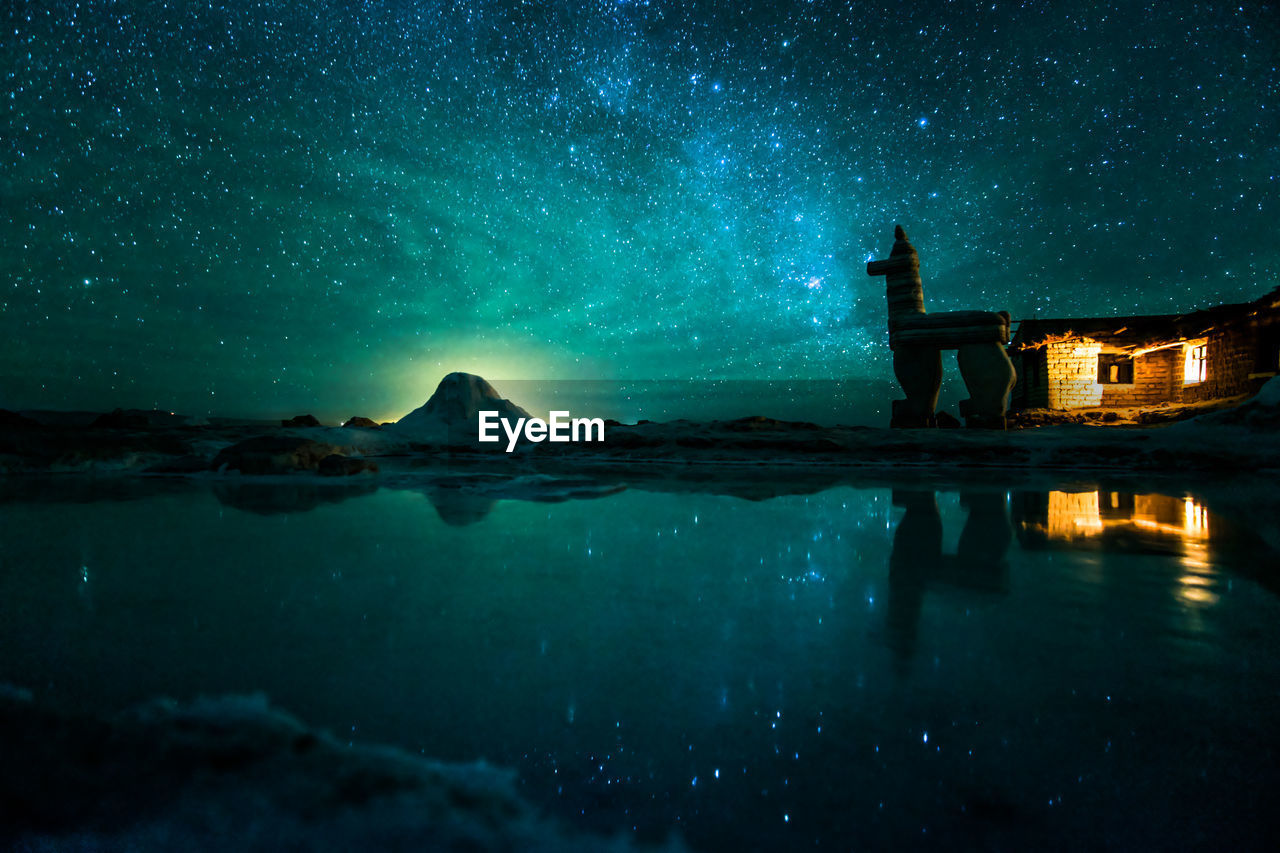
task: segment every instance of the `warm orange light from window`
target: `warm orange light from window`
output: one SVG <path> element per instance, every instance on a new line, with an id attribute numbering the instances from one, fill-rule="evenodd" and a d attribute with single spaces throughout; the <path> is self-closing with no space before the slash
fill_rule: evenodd
<path id="1" fill-rule="evenodd" d="M 1184 384 L 1195 384 L 1205 381 L 1207 374 L 1207 342 L 1203 341 L 1187 342 L 1184 350 L 1185 354 L 1184 365 Z"/>

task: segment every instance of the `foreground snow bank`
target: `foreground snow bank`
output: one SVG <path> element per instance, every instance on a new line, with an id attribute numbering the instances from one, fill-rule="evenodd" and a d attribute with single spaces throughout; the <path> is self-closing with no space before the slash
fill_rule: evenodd
<path id="1" fill-rule="evenodd" d="M 0 688 L 0 844 L 5 849 L 244 851 L 455 850 L 587 851 L 636 849 L 628 840 L 576 836 L 539 815 L 516 794 L 511 774 L 483 764 L 447 765 L 388 748 L 343 744 L 272 707 L 261 697 L 219 697 L 181 705 L 166 701 L 151 702 L 110 719 L 71 716 L 39 705 L 27 691 Z"/>
<path id="2" fill-rule="evenodd" d="M 1242 426 L 1255 430 L 1268 430 L 1273 431 L 1280 428 L 1280 377 L 1273 377 L 1265 383 L 1255 396 L 1238 407 L 1217 411 L 1194 418 L 1184 423 L 1193 425 L 1210 426 Z"/>

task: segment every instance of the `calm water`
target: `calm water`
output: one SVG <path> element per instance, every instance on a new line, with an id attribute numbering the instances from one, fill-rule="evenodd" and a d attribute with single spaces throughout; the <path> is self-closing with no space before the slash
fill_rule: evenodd
<path id="1" fill-rule="evenodd" d="M 1267 848 L 1279 786 L 1280 610 L 1276 551 L 1246 529 L 1185 495 L 1089 488 L 847 486 L 756 501 L 722 494 L 631 490 L 598 499 L 554 503 L 486 498 L 455 486 L 350 492 L 299 487 L 176 485 L 110 496 L 59 483 L 8 490 L 0 536 L 0 678 L 66 704 L 109 711 L 148 697 L 258 691 L 310 723 L 358 741 L 385 742 L 448 760 L 484 759 L 516 769 L 526 797 L 578 827 L 660 840 L 677 829 L 694 849 L 837 849 L 936 842 L 947 847 Z"/>

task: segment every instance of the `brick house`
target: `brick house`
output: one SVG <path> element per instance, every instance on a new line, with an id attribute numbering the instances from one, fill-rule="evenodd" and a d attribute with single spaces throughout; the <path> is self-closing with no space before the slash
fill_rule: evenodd
<path id="1" fill-rule="evenodd" d="M 1012 409 L 1044 408 L 1059 410 L 1098 408 L 1138 408 L 1170 403 L 1192 403 L 1252 393 L 1280 370 L 1280 291 L 1279 287 L 1254 302 L 1218 306 L 1185 314 L 1098 318 L 1021 320 L 1008 348 L 1019 376 L 1011 396 Z"/>

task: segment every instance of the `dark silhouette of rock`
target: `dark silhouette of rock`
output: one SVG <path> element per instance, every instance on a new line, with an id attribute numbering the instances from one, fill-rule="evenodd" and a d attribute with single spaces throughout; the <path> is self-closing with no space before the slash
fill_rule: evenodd
<path id="1" fill-rule="evenodd" d="M 283 427 L 315 427 L 323 425 L 317 418 L 310 414 L 299 415 L 289 419 L 285 419 L 280 422 Z"/>
<path id="2" fill-rule="evenodd" d="M 379 469 L 376 463 L 360 457 L 351 457 L 339 454 L 331 454 L 320 461 L 317 469 L 320 476 L 349 476 L 366 472 L 377 473 Z"/>
<path id="3" fill-rule="evenodd" d="M 188 426 L 197 422 L 194 418 L 166 411 L 116 408 L 112 411 L 98 416 L 89 425 L 94 428 L 127 429 L 145 429 L 159 427 Z"/>
<path id="4" fill-rule="evenodd" d="M 56 410 L 25 409 L 18 412 L 22 416 L 33 420 L 42 426 L 67 427 L 89 427 L 102 413 L 78 410 L 68 411 Z"/>
<path id="5" fill-rule="evenodd" d="M 214 459 L 211 466 L 215 470 L 227 469 L 255 475 L 289 473 L 301 470 L 315 470 L 325 457 L 337 452 L 338 448 L 308 439 L 291 436 L 257 436 L 237 443 L 220 451 Z"/>
<path id="6" fill-rule="evenodd" d="M 343 424 L 343 427 L 368 428 L 380 428 L 380 425 L 375 421 L 369 418 L 357 416 L 353 416 Z"/>
<path id="7" fill-rule="evenodd" d="M 0 409 L 0 427 L 5 427 L 29 429 L 42 427 L 40 423 L 30 418 L 25 417 L 19 413 L 4 409 Z"/>
<path id="8" fill-rule="evenodd" d="M 417 441 L 454 446 L 469 446 L 490 447 L 500 450 L 506 447 L 505 440 L 489 445 L 477 445 L 479 411 L 496 411 L 498 418 L 513 421 L 530 417 L 529 413 L 517 405 L 501 397 L 485 379 L 472 374 L 453 372 L 444 377 L 429 400 L 422 406 L 399 420 L 392 428 L 398 433 Z"/>
<path id="9" fill-rule="evenodd" d="M 194 452 L 190 436 L 179 431 L 159 430 L 92 429 L 84 427 L 49 426 L 42 424 L 37 427 L 23 426 L 0 428 L 0 471 L 46 470 L 81 471 L 102 467 L 117 469 L 143 467 L 161 460 L 156 457 L 180 457 Z"/>
<path id="10" fill-rule="evenodd" d="M 111 412 L 102 415 L 95 419 L 91 425 L 94 428 L 111 428 L 115 429 L 126 428 L 146 428 L 148 424 L 145 418 L 135 414 L 126 414 L 123 409 L 117 408 Z"/>
<path id="11" fill-rule="evenodd" d="M 782 421 L 757 415 L 724 422 L 723 428 L 730 431 L 741 432 L 774 431 L 778 430 L 801 431 L 811 431 L 821 429 L 817 424 L 795 421 Z"/>

